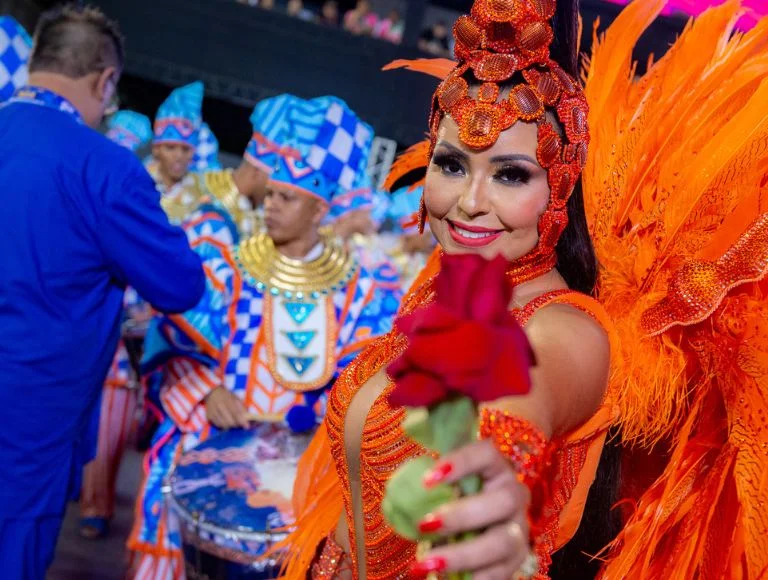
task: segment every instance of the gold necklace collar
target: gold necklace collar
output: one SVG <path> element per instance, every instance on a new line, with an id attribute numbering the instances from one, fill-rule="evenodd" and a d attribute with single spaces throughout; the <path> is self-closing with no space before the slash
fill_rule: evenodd
<path id="1" fill-rule="evenodd" d="M 319 257 L 309 262 L 286 257 L 276 249 L 272 240 L 266 233 L 259 233 L 240 244 L 235 253 L 238 264 L 247 281 L 254 285 L 260 292 L 269 293 L 274 296 L 282 295 L 290 299 L 318 298 L 322 295 L 328 295 L 344 287 L 352 280 L 358 269 L 358 263 L 347 250 L 330 236 L 322 236 L 323 250 Z"/>
<path id="2" fill-rule="evenodd" d="M 229 169 L 218 171 L 209 171 L 204 173 L 204 182 L 206 189 L 210 192 L 212 196 L 222 204 L 239 228 L 244 218 L 244 212 L 240 205 L 240 193 L 233 179 L 233 171 Z"/>

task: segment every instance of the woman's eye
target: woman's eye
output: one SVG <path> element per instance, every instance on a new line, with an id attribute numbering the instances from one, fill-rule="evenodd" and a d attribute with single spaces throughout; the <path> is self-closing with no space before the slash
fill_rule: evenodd
<path id="1" fill-rule="evenodd" d="M 437 154 L 434 159 L 434 164 L 439 167 L 443 174 L 451 176 L 460 176 L 464 174 L 464 168 L 460 161 L 453 157 L 441 155 Z"/>
<path id="2" fill-rule="evenodd" d="M 521 167 L 508 167 L 500 169 L 495 178 L 502 183 L 507 184 L 524 184 L 529 182 L 531 177 L 530 172 Z"/>

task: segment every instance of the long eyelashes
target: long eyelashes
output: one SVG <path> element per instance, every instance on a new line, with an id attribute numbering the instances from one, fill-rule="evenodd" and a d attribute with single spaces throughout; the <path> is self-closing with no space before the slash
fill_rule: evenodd
<path id="1" fill-rule="evenodd" d="M 502 185 L 524 185 L 531 181 L 532 175 L 530 171 L 521 165 L 515 164 L 510 164 L 500 167 L 494 175 L 494 179 Z M 441 172 L 444 175 L 450 177 L 460 177 L 466 174 L 465 166 L 462 159 L 457 156 L 450 153 L 437 151 L 434 156 L 432 162 Z"/>
<path id="2" fill-rule="evenodd" d="M 495 179 L 501 183 L 510 185 L 517 184 L 527 184 L 531 179 L 531 173 L 526 169 L 517 165 L 510 165 L 501 168 L 495 175 Z"/>
<path id="3" fill-rule="evenodd" d="M 436 152 L 434 156 L 432 162 L 435 166 L 439 168 L 444 175 L 451 176 L 459 176 L 464 175 L 465 171 L 464 166 L 458 157 L 449 153 Z"/>

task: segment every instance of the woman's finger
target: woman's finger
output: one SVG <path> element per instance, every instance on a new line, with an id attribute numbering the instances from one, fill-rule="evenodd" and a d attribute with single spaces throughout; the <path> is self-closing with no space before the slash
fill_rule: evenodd
<path id="1" fill-rule="evenodd" d="M 491 479 L 505 472 L 511 472 L 512 468 L 508 461 L 502 456 L 490 441 L 486 440 L 472 443 L 443 456 L 432 471 L 425 476 L 425 485 L 432 486 L 442 483 L 454 483 L 468 475 L 477 474 L 486 479 Z"/>
<path id="2" fill-rule="evenodd" d="M 432 572 L 453 571 L 457 572 L 462 571 L 477 573 L 504 566 L 513 572 L 519 569 L 530 552 L 527 524 L 522 521 L 515 521 L 494 526 L 476 538 L 432 550 L 414 566 L 413 570 L 416 576 Z"/>
<path id="3" fill-rule="evenodd" d="M 517 580 L 516 574 L 517 570 L 513 565 L 506 563 L 495 566 L 476 572 L 472 576 L 472 580 Z"/>
<path id="4" fill-rule="evenodd" d="M 510 477 L 510 485 L 490 491 L 484 491 L 478 495 L 468 496 L 445 505 L 423 519 L 420 524 L 420 531 L 425 534 L 436 534 L 442 536 L 453 536 L 460 532 L 484 529 L 493 525 L 510 521 L 526 513 L 529 493 L 526 487 Z"/>

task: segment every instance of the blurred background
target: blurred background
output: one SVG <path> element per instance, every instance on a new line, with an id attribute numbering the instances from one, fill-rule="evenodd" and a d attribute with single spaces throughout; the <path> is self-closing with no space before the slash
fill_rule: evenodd
<path id="1" fill-rule="evenodd" d="M 119 22 L 126 39 L 126 68 L 119 87 L 120 107 L 138 111 L 152 118 L 171 89 L 199 79 L 205 83 L 204 118 L 219 141 L 221 161 L 226 166 L 237 166 L 253 130 L 248 118 L 255 104 L 264 98 L 288 92 L 305 99 L 330 94 L 343 98 L 375 130 L 376 135 L 401 150 L 424 138 L 430 100 L 437 80 L 407 71 L 381 72 L 383 66 L 396 59 L 436 56 L 451 57 L 451 29 L 456 19 L 470 8 L 472 0 L 89 0 Z M 110 536 L 98 545 L 78 537 L 76 508 L 70 511 L 58 546 L 57 557 L 48 580 L 117 580 L 124 577 L 124 543 L 131 524 L 133 503 L 141 471 L 141 455 L 131 451 L 123 463 L 118 488 L 118 504 Z M 686 24 L 688 18 L 723 0 L 670 0 L 663 16 L 650 27 L 637 46 L 638 73 L 642 73 L 650 56 L 661 57 Z M 596 21 L 603 29 L 614 20 L 629 0 L 581 0 L 583 25 L 581 51 L 588 55 Z M 53 0 L 0 0 L 0 15 L 12 15 L 31 33 L 41 13 L 58 3 Z M 768 14 L 768 0 L 743 0 L 754 11 L 739 22 L 742 31 L 753 27 L 759 14 Z"/>
<path id="2" fill-rule="evenodd" d="M 219 140 L 225 164 L 239 158 L 252 132 L 247 118 L 256 101 L 287 91 L 306 98 L 332 93 L 346 100 L 375 130 L 377 135 L 396 141 L 400 148 L 420 140 L 425 132 L 429 98 L 436 82 L 405 70 L 381 74 L 381 67 L 394 59 L 451 54 L 450 30 L 456 18 L 472 4 L 469 0 L 199 0 L 91 0 L 113 18 L 118 19 L 127 39 L 127 67 L 120 88 L 121 107 L 133 109 L 152 117 L 171 88 L 199 79 L 206 83 L 204 117 Z M 636 58 L 644 64 L 651 53 L 661 56 L 685 24 L 687 15 L 695 14 L 719 0 L 671 0 L 665 15 L 652 26 L 638 47 Z M 588 52 L 596 19 L 607 26 L 628 0 L 582 0 L 583 31 L 582 50 Z M 12 14 L 30 31 L 41 11 L 56 3 L 50 0 L 0 0 L 0 14 Z M 768 0 L 749 0 L 756 10 L 768 11 Z M 746 29 L 754 22 L 748 17 L 741 22 Z"/>

